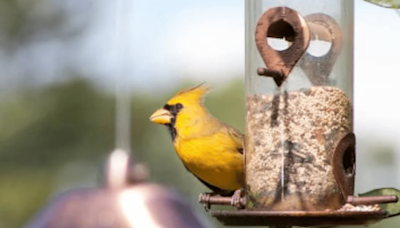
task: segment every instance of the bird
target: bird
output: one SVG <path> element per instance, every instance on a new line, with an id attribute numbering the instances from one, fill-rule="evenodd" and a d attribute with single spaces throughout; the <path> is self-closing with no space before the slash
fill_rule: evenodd
<path id="1" fill-rule="evenodd" d="M 191 173 L 205 185 L 212 190 L 212 194 L 223 196 L 230 196 L 235 195 L 239 198 L 244 184 L 243 157 L 244 139 L 244 135 L 232 127 L 220 121 L 210 113 L 203 104 L 204 96 L 211 89 L 203 84 L 186 89 L 180 91 L 174 96 L 161 108 L 155 111 L 150 117 L 150 121 L 167 127 L 173 143 L 176 152 L 186 168 Z"/>

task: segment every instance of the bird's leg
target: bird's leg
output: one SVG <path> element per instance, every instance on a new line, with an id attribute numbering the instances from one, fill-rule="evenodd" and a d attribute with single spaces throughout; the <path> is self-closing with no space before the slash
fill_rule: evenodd
<path id="1" fill-rule="evenodd" d="M 211 192 L 209 193 L 201 193 L 199 196 L 199 202 L 203 202 L 204 207 L 205 211 L 207 211 L 208 212 L 211 208 L 211 204 L 209 203 L 209 199 L 210 197 L 218 195 L 217 193 Z"/>
<path id="2" fill-rule="evenodd" d="M 231 205 L 239 209 L 243 209 L 245 206 L 241 201 L 243 195 L 245 191 L 244 188 L 239 188 L 241 189 L 236 190 L 233 195 L 231 201 Z"/>

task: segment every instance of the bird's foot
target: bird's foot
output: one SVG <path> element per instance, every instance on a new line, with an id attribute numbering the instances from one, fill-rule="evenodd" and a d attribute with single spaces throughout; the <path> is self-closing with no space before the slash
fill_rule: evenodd
<path id="1" fill-rule="evenodd" d="M 212 192 L 210 193 L 203 193 L 199 195 L 199 202 L 202 203 L 203 203 L 205 211 L 207 211 L 208 212 L 211 208 L 210 200 L 209 199 L 210 197 L 218 195 L 218 194 Z"/>
<path id="2" fill-rule="evenodd" d="M 244 188 L 239 188 L 241 189 L 236 190 L 233 195 L 231 201 L 231 205 L 239 209 L 244 209 L 246 204 L 245 201 L 244 195 L 245 191 Z"/>

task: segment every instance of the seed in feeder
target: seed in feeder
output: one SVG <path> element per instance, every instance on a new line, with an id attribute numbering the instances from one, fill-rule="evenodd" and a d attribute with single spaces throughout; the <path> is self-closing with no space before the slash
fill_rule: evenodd
<path id="1" fill-rule="evenodd" d="M 251 95 L 247 96 L 246 165 L 246 178 L 251 202 L 261 204 L 266 208 L 288 210 L 310 210 L 331 208 L 336 210 L 340 207 L 341 195 L 332 170 L 331 159 L 335 145 L 343 136 L 352 131 L 352 106 L 344 92 L 334 87 L 312 87 L 306 90 L 296 91 L 275 95 Z"/>
<path id="2" fill-rule="evenodd" d="M 344 205 L 337 211 L 380 211 L 382 210 L 379 206 L 378 204 L 372 205 L 359 205 L 355 206 L 351 204 L 348 203 Z"/>

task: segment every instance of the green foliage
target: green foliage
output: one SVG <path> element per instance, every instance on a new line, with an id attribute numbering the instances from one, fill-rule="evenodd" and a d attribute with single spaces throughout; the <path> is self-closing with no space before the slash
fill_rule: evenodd
<path id="1" fill-rule="evenodd" d="M 7 227 L 20 227 L 44 202 L 56 189 L 61 168 L 76 161 L 99 161 L 113 148 L 114 132 L 114 100 L 108 95 L 104 94 L 96 89 L 87 81 L 80 79 L 76 79 L 62 84 L 52 85 L 46 87 L 17 91 L 0 100 L 0 118 L 2 127 L 0 133 L 0 221 Z"/>
<path id="2" fill-rule="evenodd" d="M 114 115 L 114 107 L 112 98 L 106 96 L 95 90 L 88 82 L 78 79 L 64 84 L 28 91 L 18 95 L 16 99 L 4 102 L 0 114 L 0 118 L 4 124 L 0 139 L 0 163 L 24 163 L 39 166 L 47 165 L 56 166 L 75 159 L 93 159 L 92 154 L 101 151 L 105 153 L 112 149 L 113 145 Z"/>
<path id="3" fill-rule="evenodd" d="M 19 49 L 26 48 L 26 46 L 44 39 L 48 41 L 51 39 L 56 40 L 64 40 L 80 33 L 85 26 L 85 18 L 79 21 L 70 16 L 68 12 L 62 7 L 62 4 L 58 4 L 52 1 L 44 0 L 25 1 L 15 0 L 0 0 L 0 47 L 4 51 L 14 52 Z"/>
<path id="4" fill-rule="evenodd" d="M 37 212 L 38 208 L 52 193 L 52 189 L 51 189 L 53 174 L 49 172 L 49 170 L 41 168 L 35 168 L 20 166 L 6 166 L 2 165 L 0 169 L 0 227 L 21 227 L 27 219 Z"/>
<path id="5" fill-rule="evenodd" d="M 104 91 L 98 89 L 91 83 L 81 78 L 77 77 L 71 80 L 56 84 L 40 87 L 27 88 L 0 98 L 0 117 L 2 128 L 0 136 L 0 227 L 21 227 L 38 209 L 42 207 L 48 198 L 60 191 L 60 185 L 69 188 L 78 187 L 80 183 L 87 183 L 89 174 L 80 172 L 92 172 L 100 175 L 99 171 L 105 156 L 114 149 L 115 139 L 115 97 Z M 206 215 L 201 205 L 196 203 L 199 193 L 209 191 L 198 180 L 188 173 L 174 151 L 170 137 L 165 127 L 150 122 L 148 117 L 157 109 L 163 106 L 168 99 L 179 90 L 188 87 L 184 84 L 172 89 L 169 95 L 153 93 L 154 95 L 140 93 L 132 95 L 131 104 L 131 128 L 133 155 L 140 161 L 147 165 L 151 173 L 150 180 L 165 185 L 178 191 L 193 204 L 198 212 Z M 223 121 L 243 131 L 244 127 L 244 114 L 243 83 L 238 81 L 225 86 L 216 86 L 206 99 L 206 105 L 211 113 Z M 69 171 L 68 167 L 78 163 L 93 164 L 99 168 L 86 171 L 86 169 Z M 97 180 L 88 180 L 92 185 Z"/>
<path id="6" fill-rule="evenodd" d="M 364 0 L 366 1 L 382 7 L 389 8 L 399 9 L 400 7 L 400 1 L 398 0 Z"/>

